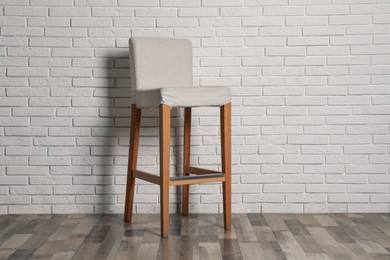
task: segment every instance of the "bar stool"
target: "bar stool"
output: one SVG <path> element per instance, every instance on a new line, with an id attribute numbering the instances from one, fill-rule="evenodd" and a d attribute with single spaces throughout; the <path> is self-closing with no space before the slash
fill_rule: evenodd
<path id="1" fill-rule="evenodd" d="M 231 226 L 231 96 L 229 88 L 219 87 L 193 87 L 192 62 L 192 46 L 190 41 L 185 39 L 153 38 L 131 38 L 129 42 L 130 53 L 131 86 L 135 94 L 135 101 L 132 110 L 127 180 L 124 218 L 124 222 L 131 222 L 136 178 L 156 184 L 160 186 L 161 237 L 167 237 L 169 229 L 169 186 L 183 185 L 182 215 L 188 215 L 189 193 L 189 185 L 212 182 L 222 182 L 223 196 L 224 229 L 229 230 Z M 215 106 L 220 107 L 222 172 L 215 171 L 191 166 L 190 161 L 191 113 L 191 107 Z M 139 141 L 141 114 L 141 109 L 159 107 L 159 134 L 160 156 L 160 176 L 137 170 L 137 160 Z M 184 107 L 184 151 L 183 176 L 175 177 L 170 177 L 169 171 L 170 167 L 170 111 L 172 107 Z"/>

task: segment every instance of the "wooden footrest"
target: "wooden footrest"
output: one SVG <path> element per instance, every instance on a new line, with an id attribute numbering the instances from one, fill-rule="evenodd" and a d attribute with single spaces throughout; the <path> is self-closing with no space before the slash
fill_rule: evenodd
<path id="1" fill-rule="evenodd" d="M 186 176 L 170 177 L 169 185 L 172 186 L 182 185 L 195 184 L 211 182 L 221 182 L 225 181 L 225 175 L 222 173 L 207 173 L 203 174 Z M 140 179 L 159 185 L 161 184 L 161 180 L 160 176 L 141 171 L 137 170 L 133 171 L 133 176 Z"/>
<path id="2" fill-rule="evenodd" d="M 221 173 L 216 174 L 199 175 L 191 176 L 187 176 L 171 177 L 170 180 L 170 185 L 173 186 L 179 185 L 196 184 L 210 182 L 221 182 L 225 181 L 225 175 Z"/>

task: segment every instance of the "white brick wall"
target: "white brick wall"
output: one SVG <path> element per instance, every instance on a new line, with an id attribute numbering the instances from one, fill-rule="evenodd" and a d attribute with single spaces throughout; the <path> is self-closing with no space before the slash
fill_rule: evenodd
<path id="1" fill-rule="evenodd" d="M 58 1 L 36 0 L 0 1 L 0 214 L 33 213 L 122 213 L 125 188 L 131 98 L 128 61 L 128 38 L 134 36 L 189 37 L 194 44 L 194 85 L 226 85 L 233 88 L 233 212 L 284 212 L 307 213 L 340 212 L 389 212 L 390 162 L 390 2 L 386 0 L 139 0 L 66 0 Z M 192 163 L 213 169 L 220 169 L 218 109 L 194 109 Z M 158 172 L 157 110 L 144 111 L 139 163 L 142 170 Z M 221 212 L 221 186 L 214 184 L 191 187 L 191 212 Z M 135 209 L 136 213 L 159 212 L 159 188 L 138 180 Z M 182 149 L 183 112 L 173 109 L 172 174 L 180 173 Z M 171 188 L 172 212 L 177 208 L 179 191 Z"/>

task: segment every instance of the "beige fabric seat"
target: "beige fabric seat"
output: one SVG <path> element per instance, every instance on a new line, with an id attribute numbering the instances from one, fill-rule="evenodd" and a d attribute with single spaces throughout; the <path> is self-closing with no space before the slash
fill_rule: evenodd
<path id="1" fill-rule="evenodd" d="M 165 104 L 171 107 L 187 107 L 210 106 L 221 106 L 231 101 L 231 94 L 229 89 L 225 87 L 193 87 L 192 65 L 192 46 L 190 41 L 185 39 L 149 38 L 130 38 L 130 56 L 131 82 L 132 88 L 135 92 L 135 102 L 138 108 L 146 108 L 157 107 L 161 104 Z"/>
<path id="2" fill-rule="evenodd" d="M 193 87 L 191 88 L 164 88 L 152 90 L 145 90 L 137 91 L 136 96 L 136 103 L 137 107 L 143 108 L 147 108 L 156 107 L 161 104 L 165 104 L 171 107 L 187 107 L 210 106 L 221 106 L 231 101 L 231 94 L 229 89 L 224 87 Z"/>

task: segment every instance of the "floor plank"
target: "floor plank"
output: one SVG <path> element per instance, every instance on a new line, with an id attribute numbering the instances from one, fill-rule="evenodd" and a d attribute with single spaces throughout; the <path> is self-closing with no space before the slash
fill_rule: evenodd
<path id="1" fill-rule="evenodd" d="M 282 260 L 293 259 L 390 259 L 390 218 L 388 214 L 329 214 L 317 215 L 273 214 L 232 214 L 232 229 L 228 231 L 223 230 L 223 216 L 214 214 L 193 214 L 186 217 L 175 215 L 170 216 L 170 232 L 168 238 L 161 239 L 160 232 L 159 215 L 134 215 L 132 223 L 124 223 L 122 215 L 24 215 L 0 216 L 0 259 L 118 259 L 198 259 L 202 260 L 248 259 Z"/>

